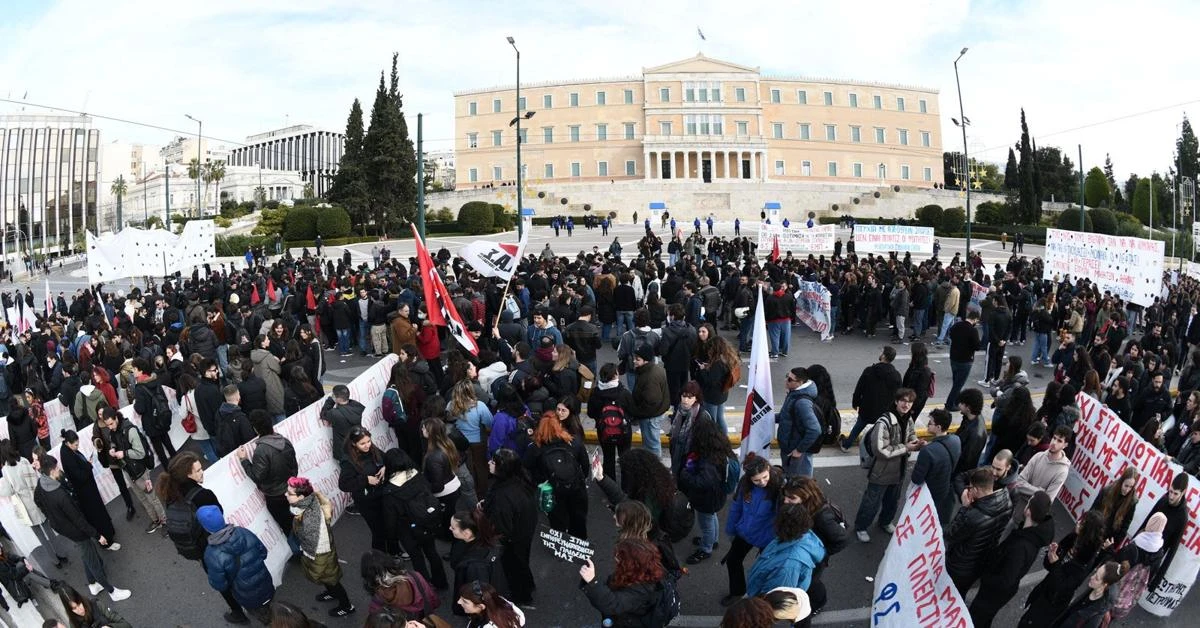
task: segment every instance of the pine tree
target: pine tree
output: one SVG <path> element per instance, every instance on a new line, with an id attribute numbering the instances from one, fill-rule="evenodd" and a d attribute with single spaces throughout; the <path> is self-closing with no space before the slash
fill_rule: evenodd
<path id="1" fill-rule="evenodd" d="M 1036 170 L 1034 159 L 1034 153 L 1031 145 L 1025 113 L 1022 107 L 1021 112 L 1021 135 L 1019 145 L 1020 160 L 1019 165 L 1020 182 L 1019 191 L 1020 206 L 1019 221 L 1024 224 L 1036 224 L 1039 213 L 1040 200 L 1037 194 L 1034 181 Z"/>
<path id="2" fill-rule="evenodd" d="M 370 124 L 363 141 L 366 179 L 368 185 L 370 204 L 370 213 L 380 234 L 386 233 L 389 224 L 398 218 L 403 186 L 403 179 L 398 147 L 402 146 L 396 112 L 381 71 L 378 87 L 372 109 Z"/>
<path id="3" fill-rule="evenodd" d="M 399 165 L 400 185 L 397 201 L 398 218 L 404 221 L 411 222 L 415 219 L 417 210 L 417 162 L 414 145 L 410 137 L 403 109 L 403 96 L 399 90 L 398 65 L 398 53 L 393 53 L 388 96 L 394 108 L 398 142 L 392 147 Z"/>
<path id="4" fill-rule="evenodd" d="M 1009 147 L 1008 154 L 1004 177 L 1004 190 L 1015 190 L 1019 188 L 1019 183 L 1020 179 L 1018 163 L 1013 149 Z"/>
<path id="5" fill-rule="evenodd" d="M 1104 173 L 1099 167 L 1094 167 L 1087 173 L 1084 185 L 1084 195 L 1087 206 L 1094 208 L 1099 207 L 1110 199 L 1111 191 Z"/>
<path id="6" fill-rule="evenodd" d="M 359 100 L 355 99 L 351 108 L 346 127 L 346 137 L 343 154 L 338 165 L 338 171 L 332 178 L 332 182 L 327 194 L 329 200 L 344 207 L 350 215 L 353 222 L 362 226 L 365 234 L 365 229 L 370 217 L 369 195 L 365 175 L 363 149 L 364 134 L 363 115 Z"/>
<path id="7" fill-rule="evenodd" d="M 1031 143 L 1032 151 L 1031 155 L 1032 173 L 1032 181 L 1034 196 L 1034 202 L 1032 219 L 1029 224 L 1037 224 L 1041 216 L 1041 205 L 1044 199 L 1042 182 L 1041 163 L 1038 157 L 1038 152 L 1036 141 L 1031 138 Z"/>
<path id="8" fill-rule="evenodd" d="M 1189 121 L 1185 115 L 1182 124 L 1181 134 L 1176 143 L 1176 151 L 1179 169 L 1179 179 L 1188 178 L 1195 182 L 1200 172 L 1200 145 Z"/>
<path id="9" fill-rule="evenodd" d="M 1113 166 L 1110 156 L 1106 153 L 1105 163 L 1103 171 L 1110 189 L 1115 191 L 1119 189 L 1115 180 Z"/>

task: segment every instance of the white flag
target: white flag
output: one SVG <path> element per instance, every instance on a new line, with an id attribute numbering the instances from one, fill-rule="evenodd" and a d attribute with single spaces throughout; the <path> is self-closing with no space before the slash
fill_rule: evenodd
<path id="1" fill-rule="evenodd" d="M 497 278 L 507 281 L 511 280 L 524 249 L 525 239 L 517 244 L 511 244 L 481 240 L 477 240 L 460 249 L 458 253 L 470 266 L 483 276 Z"/>
<path id="2" fill-rule="evenodd" d="M 758 298 L 753 329 L 752 346 L 748 378 L 748 391 L 741 434 L 740 458 L 744 460 L 750 452 L 767 459 L 772 439 L 774 438 L 775 416 L 769 356 L 769 343 L 767 334 L 764 307 L 763 292 L 760 286 L 758 293 Z"/>
<path id="3" fill-rule="evenodd" d="M 54 306 L 49 284 L 48 279 L 45 280 L 46 300 L 46 310 L 45 308 L 46 317 L 49 318 L 54 314 Z"/>

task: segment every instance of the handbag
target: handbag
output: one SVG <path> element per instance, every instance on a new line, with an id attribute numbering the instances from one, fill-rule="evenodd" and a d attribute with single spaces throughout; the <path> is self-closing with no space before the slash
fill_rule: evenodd
<path id="1" fill-rule="evenodd" d="M 186 413 L 185 417 L 181 421 L 181 425 L 188 434 L 195 434 L 197 431 L 197 420 L 195 414 L 191 408 L 186 396 L 184 399 L 185 403 Z"/>

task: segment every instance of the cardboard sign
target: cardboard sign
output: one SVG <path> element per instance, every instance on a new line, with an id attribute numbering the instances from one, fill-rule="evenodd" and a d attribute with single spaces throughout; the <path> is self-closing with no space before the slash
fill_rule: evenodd
<path id="1" fill-rule="evenodd" d="M 544 524 L 539 524 L 538 535 L 542 544 L 556 558 L 572 564 L 584 565 L 594 554 L 594 549 L 590 546 L 589 542 L 551 528 Z"/>

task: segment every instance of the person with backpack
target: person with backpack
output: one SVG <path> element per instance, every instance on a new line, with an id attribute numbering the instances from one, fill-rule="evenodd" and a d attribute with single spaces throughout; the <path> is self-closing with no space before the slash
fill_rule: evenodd
<path id="1" fill-rule="evenodd" d="M 288 479 L 298 474 L 298 462 L 293 444 L 285 437 L 274 432 L 269 416 L 264 412 L 256 412 L 249 420 L 257 435 L 252 457 L 244 448 L 238 448 L 237 455 L 243 470 L 263 495 L 267 511 L 289 541 L 294 554 L 297 550 L 292 533 L 292 514 L 285 496 Z"/>
<path id="2" fill-rule="evenodd" d="M 857 411 L 857 419 L 849 435 L 840 441 L 842 452 L 848 452 L 863 429 L 877 421 L 888 409 L 889 401 L 902 384 L 902 377 L 892 364 L 896 356 L 896 350 L 892 347 L 885 344 L 877 362 L 864 369 L 858 380 L 853 394 L 852 405 Z"/>
<path id="3" fill-rule="evenodd" d="M 1126 570 L 1120 563 L 1109 561 L 1098 566 L 1092 573 L 1087 582 L 1087 590 L 1074 600 L 1051 624 L 1052 628 L 1099 628 L 1107 625 L 1112 616 L 1111 612 L 1116 601 L 1113 585 L 1118 583 L 1126 574 Z"/>
<path id="4" fill-rule="evenodd" d="M 381 488 L 387 478 L 384 463 L 384 452 L 374 445 L 371 434 L 366 428 L 354 427 L 342 445 L 345 455 L 340 464 L 340 472 L 338 478 L 338 489 L 349 494 L 369 529 L 372 549 L 396 554 L 393 538 L 387 534 L 381 499 Z"/>
<path id="5" fill-rule="evenodd" d="M 332 434 L 333 457 L 340 462 L 346 457 L 346 453 L 342 445 L 353 427 L 361 426 L 365 407 L 359 402 L 350 398 L 350 392 L 347 386 L 340 384 L 334 386 L 322 409 L 321 420 L 331 428 Z"/>
<path id="6" fill-rule="evenodd" d="M 664 584 L 665 574 L 658 549 L 648 541 L 633 539 L 619 540 L 614 549 L 614 572 L 604 582 L 598 579 L 594 565 L 590 559 L 579 570 L 583 590 L 589 602 L 613 628 L 645 627 L 654 628 L 664 628 L 678 613 L 678 594 L 669 596 Z"/>
<path id="7" fill-rule="evenodd" d="M 494 580 L 493 572 L 496 559 L 496 554 L 491 536 L 490 524 L 473 510 L 461 510 L 452 516 L 450 529 L 454 540 L 451 545 L 448 561 L 454 572 L 454 585 L 452 590 L 458 590 L 471 581 L 489 583 Z M 467 614 L 457 600 L 452 610 L 455 615 L 463 616 Z"/>
<path id="8" fill-rule="evenodd" d="M 159 530 L 166 522 L 165 508 L 152 491 L 153 487 L 150 477 L 150 470 L 154 465 L 153 454 L 150 450 L 149 441 L 138 427 L 111 408 L 103 408 L 102 415 L 104 422 L 111 435 L 109 456 L 118 461 L 130 490 L 141 504 L 150 521 L 146 529 L 146 533 L 153 533 Z"/>
<path id="9" fill-rule="evenodd" d="M 237 385 L 229 384 L 222 389 L 224 400 L 218 410 L 216 420 L 216 447 L 219 455 L 223 456 L 232 453 L 243 445 L 251 441 L 255 436 L 246 413 L 240 405 L 241 393 Z M 253 409 L 250 414 L 260 413 L 267 411 L 260 409 Z"/>
<path id="10" fill-rule="evenodd" d="M 301 547 L 301 563 L 307 580 L 324 586 L 324 591 L 316 597 L 317 602 L 337 601 L 338 605 L 328 610 L 331 617 L 345 617 L 354 613 L 356 609 L 349 599 L 349 595 L 341 582 L 342 574 L 330 526 L 333 518 L 333 507 L 329 500 L 316 491 L 307 478 L 295 477 L 289 479 L 286 497 L 296 515 L 292 527 Z"/>
<path id="11" fill-rule="evenodd" d="M 737 462 L 726 434 L 720 432 L 715 421 L 697 421 L 692 431 L 689 450 L 685 457 L 685 462 L 678 478 L 679 487 L 687 497 L 695 511 L 701 534 L 698 538 L 696 551 L 687 558 L 688 564 L 697 564 L 711 557 L 717 543 L 718 525 L 717 513 L 722 509 L 727 495 L 726 482 L 732 468 Z"/>
<path id="12" fill-rule="evenodd" d="M 371 550 L 363 554 L 359 565 L 364 587 L 371 596 L 368 608 L 369 615 L 366 626 L 430 625 L 439 628 L 449 628 L 449 624 L 429 612 L 440 607 L 441 600 L 437 592 L 419 572 L 406 568 L 403 558 L 394 557 L 378 550 Z M 387 617 L 387 623 L 371 622 L 376 617 Z"/>
<path id="13" fill-rule="evenodd" d="M 407 366 L 398 360 L 392 367 L 388 386 L 384 391 L 381 401 L 381 409 L 384 421 L 391 427 L 397 440 L 398 448 L 405 452 L 418 465 L 422 461 L 424 448 L 419 431 L 420 412 L 426 395 L 419 385 L 414 382 Z"/>
<path id="14" fill-rule="evenodd" d="M 114 602 L 126 599 L 131 595 L 130 591 L 117 588 L 110 583 L 100 551 L 100 544 L 107 544 L 108 540 L 89 524 L 62 480 L 64 475 L 55 458 L 47 454 L 40 457 L 40 476 L 33 500 L 46 516 L 52 528 L 60 535 L 74 542 L 80 553 L 89 590 L 94 596 L 106 590 Z"/>
<path id="15" fill-rule="evenodd" d="M 210 561 L 205 558 L 211 532 L 207 530 L 198 514 L 200 507 L 211 507 L 222 524 L 217 529 L 224 528 L 222 514 L 223 510 L 215 494 L 202 486 L 204 471 L 200 458 L 194 453 L 185 451 L 178 454 L 157 478 L 156 493 L 166 507 L 167 520 L 166 527 L 168 537 L 173 543 L 179 555 L 190 561 L 198 561 L 212 582 L 214 578 L 224 574 L 209 574 Z M 231 609 L 223 615 L 227 623 L 241 624 L 249 622 L 232 588 L 231 584 L 221 588 L 214 586 Z"/>
<path id="16" fill-rule="evenodd" d="M 457 381 L 452 389 L 451 397 L 446 409 L 448 420 L 454 424 L 469 444 L 467 451 L 466 461 L 476 488 L 479 493 L 486 493 L 488 479 L 485 430 L 492 426 L 494 419 L 492 412 L 485 403 L 477 398 L 473 382 L 468 379 Z"/>
<path id="17" fill-rule="evenodd" d="M 691 451 L 690 446 L 691 436 L 695 426 L 700 422 L 714 421 L 704 408 L 703 399 L 699 384 L 694 381 L 689 381 L 681 388 L 680 399 L 668 428 L 669 446 L 672 473 L 678 477 L 684 463 L 686 455 Z"/>
<path id="18" fill-rule="evenodd" d="M 823 571 L 829 566 L 831 557 L 846 548 L 849 536 L 843 514 L 823 493 L 817 481 L 810 477 L 785 477 L 781 492 L 781 504 L 801 504 L 808 512 L 812 520 L 812 530 L 820 540 L 825 550 L 825 557 L 817 566 L 813 572 L 810 585 L 807 591 L 814 612 L 821 610 L 827 602 L 827 592 L 822 580 Z"/>
<path id="19" fill-rule="evenodd" d="M 384 454 L 383 461 L 386 480 L 379 490 L 382 515 L 387 538 L 397 540 L 403 549 L 411 558 L 414 568 L 439 589 L 444 589 L 447 585 L 445 569 L 434 542 L 441 528 L 443 506 L 434 494 L 425 475 L 416 469 L 412 460 L 399 449 L 392 449 Z"/>
<path id="20" fill-rule="evenodd" d="M 227 623 L 242 624 L 249 623 L 248 617 L 241 613 L 241 608 L 265 625 L 271 618 L 270 605 L 276 591 L 272 576 L 265 563 L 268 552 L 262 542 L 250 531 L 235 524 L 227 523 L 219 506 L 205 505 L 196 510 L 195 518 L 208 536 L 202 560 L 210 585 L 222 595 L 231 605 L 239 605 L 239 617 L 231 617 L 228 612 L 225 617 Z"/>
<path id="21" fill-rule="evenodd" d="M 458 500 L 463 488 L 463 483 L 457 474 L 461 459 L 458 447 L 451 439 L 450 433 L 445 423 L 439 418 L 428 418 L 421 422 L 421 433 L 427 444 L 421 469 L 433 493 L 441 504 L 441 524 L 435 529 L 439 539 L 449 540 L 449 523 L 451 515 L 456 509 Z"/>
<path id="22" fill-rule="evenodd" d="M 794 367 L 788 372 L 785 383 L 788 393 L 777 417 L 778 430 L 777 434 L 782 460 L 783 471 L 786 475 L 811 477 L 813 473 L 813 455 L 810 450 L 819 443 L 823 435 L 823 417 L 817 415 L 823 411 L 817 403 L 818 393 L 816 384 L 811 379 L 807 369 L 800 367 Z"/>
<path id="23" fill-rule="evenodd" d="M 169 433 L 173 416 L 161 385 L 148 362 L 141 358 L 134 358 L 132 366 L 136 383 L 134 387 L 134 410 L 142 420 L 146 435 L 150 437 L 150 443 L 158 457 L 164 464 L 177 453 L 169 437 Z"/>
<path id="24" fill-rule="evenodd" d="M 632 394 L 620 381 L 617 365 L 610 362 L 601 366 L 595 389 L 588 400 L 587 413 L 595 422 L 597 438 L 601 449 L 604 474 L 611 477 L 615 476 L 618 457 L 623 458 L 630 449 L 632 442 L 632 425 L 630 414 L 633 404 Z"/>
<path id="25" fill-rule="evenodd" d="M 961 453 L 961 444 L 957 435 L 947 433 L 952 421 L 951 415 L 943 409 L 938 408 L 931 411 L 927 429 L 932 437 L 927 446 L 920 449 L 911 477 L 913 484 L 925 486 L 929 491 L 938 513 L 939 522 L 944 526 L 948 524 L 953 513 L 957 495 L 952 482 L 953 471 Z"/>
<path id="26" fill-rule="evenodd" d="M 588 500 L 586 480 L 590 471 L 590 462 L 582 440 L 571 435 L 555 411 L 544 413 L 535 430 L 531 444 L 523 456 L 525 466 L 529 469 L 535 483 L 547 483 L 553 495 L 553 506 L 547 513 L 550 527 L 581 539 L 587 540 L 587 522 Z"/>
<path id="27" fill-rule="evenodd" d="M 760 553 L 775 537 L 772 528 L 776 514 L 776 506 L 783 483 L 783 473 L 765 458 L 749 453 L 743 465 L 743 475 L 731 500 L 725 528 L 726 535 L 731 538 L 730 549 L 721 561 L 727 568 L 730 592 L 721 600 L 722 606 L 728 606 L 746 594 L 744 560 L 753 548 L 758 548 Z"/>
<path id="28" fill-rule="evenodd" d="M 870 539 L 867 529 L 878 514 L 878 526 L 888 534 L 893 534 L 895 527 L 892 520 L 896 513 L 900 497 L 900 486 L 904 478 L 909 454 L 920 449 L 924 442 L 916 440 L 911 411 L 916 396 L 913 390 L 901 387 L 894 393 L 892 409 L 881 416 L 864 435 L 860 448 L 860 465 L 868 470 L 868 483 L 855 517 L 855 532 L 859 542 L 868 543 Z"/>
<path id="29" fill-rule="evenodd" d="M 533 593 L 536 587 L 530 567 L 530 554 L 539 519 L 536 489 L 532 483 L 519 455 L 511 449 L 501 448 L 491 455 L 488 468 L 493 477 L 489 491 L 481 504 L 482 511 L 494 527 L 499 536 L 501 548 L 500 562 L 509 588 L 509 598 L 519 605 L 528 605 L 533 603 Z"/>
<path id="30" fill-rule="evenodd" d="M 564 327 L 562 331 L 565 344 L 573 349 L 577 359 L 580 364 L 587 367 L 592 374 L 597 373 L 596 352 L 602 346 L 599 327 L 592 320 L 596 310 L 590 305 L 585 305 L 579 308 L 578 319 L 574 322 Z"/>
<path id="31" fill-rule="evenodd" d="M 649 310 L 643 307 L 633 312 L 633 328 L 623 332 L 620 338 L 617 351 L 617 360 L 619 372 L 626 375 L 628 388 L 632 391 L 635 387 L 636 377 L 636 366 L 633 361 L 637 348 L 643 346 L 656 347 L 659 339 L 658 333 L 652 330 Z"/>

